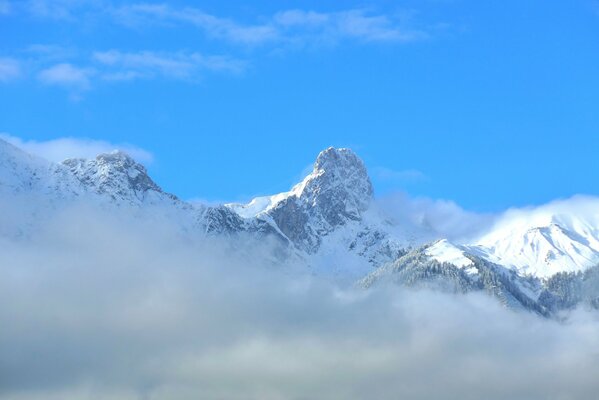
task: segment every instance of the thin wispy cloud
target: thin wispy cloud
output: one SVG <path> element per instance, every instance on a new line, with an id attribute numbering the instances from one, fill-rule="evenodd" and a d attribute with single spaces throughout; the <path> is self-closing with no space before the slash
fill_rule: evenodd
<path id="1" fill-rule="evenodd" d="M 266 43 L 333 42 L 352 39 L 367 42 L 408 42 L 424 39 L 429 35 L 424 31 L 406 26 L 399 16 L 377 13 L 373 13 L 363 9 L 353 9 L 327 13 L 297 9 L 280 11 L 256 24 L 242 24 L 231 19 L 222 18 L 192 7 L 175 8 L 165 4 L 150 4 L 142 3 L 114 9 L 113 14 L 118 21 L 129 26 L 151 25 L 174 26 L 178 24 L 191 24 L 204 32 L 207 36 L 236 43 L 257 45 Z"/>
<path id="2" fill-rule="evenodd" d="M 197 7 L 175 6 L 170 3 L 156 3 L 144 2 L 120 5 L 101 0 L 30 0 L 23 3 L 22 9 L 39 18 L 76 21 L 82 16 L 111 20 L 124 26 L 145 29 L 151 27 L 174 28 L 182 26 L 193 26 L 209 38 L 245 45 L 262 45 L 270 43 L 305 42 L 309 43 L 334 42 L 345 40 L 357 40 L 365 42 L 410 42 L 424 39 L 430 36 L 425 27 L 415 26 L 405 13 L 388 13 L 362 8 L 351 8 L 328 12 L 322 12 L 306 9 L 296 9 L 280 10 L 270 15 L 255 15 L 252 22 L 243 22 L 226 16 L 216 15 Z"/>
<path id="3" fill-rule="evenodd" d="M 112 13 L 116 20 L 126 25 L 135 26 L 152 24 L 170 24 L 183 23 L 190 24 L 204 31 L 208 36 L 248 44 L 256 44 L 277 39 L 279 32 L 273 27 L 268 24 L 248 25 L 243 25 L 232 20 L 206 13 L 199 9 L 190 7 L 180 8 L 175 8 L 165 4 L 155 4 L 139 3 L 114 9 Z"/>
<path id="4" fill-rule="evenodd" d="M 428 36 L 424 31 L 406 28 L 399 19 L 386 14 L 373 14 L 361 9 L 355 9 L 338 12 L 328 13 L 318 13 L 313 11 L 295 10 L 284 11 L 275 14 L 274 19 L 277 25 L 285 29 L 289 35 L 301 36 L 304 32 L 309 35 L 335 41 L 346 39 L 355 39 L 370 42 L 407 42 L 424 39 Z"/>
<path id="5" fill-rule="evenodd" d="M 103 140 L 67 137 L 57 138 L 43 141 L 35 140 L 27 140 L 5 133 L 0 133 L 0 138 L 27 152 L 38 156 L 50 161 L 59 162 L 69 158 L 93 158 L 102 153 L 107 153 L 117 149 L 125 152 L 138 161 L 147 164 L 153 162 L 153 154 L 150 152 L 137 146 L 121 143 L 113 143 Z"/>
<path id="6" fill-rule="evenodd" d="M 39 72 L 38 79 L 44 84 L 64 87 L 72 89 L 87 90 L 90 86 L 90 81 L 91 77 L 95 72 L 91 69 L 78 67 L 69 63 L 60 63 Z"/>
<path id="7" fill-rule="evenodd" d="M 21 59 L 11 58 L 0 58 L 0 82 L 7 81 L 23 76 L 21 65 L 27 65 L 29 73 L 44 85 L 64 88 L 78 96 L 101 82 L 112 82 L 138 80 L 161 79 L 180 80 L 194 82 L 200 80 L 208 73 L 238 74 L 243 72 L 249 64 L 247 61 L 223 55 L 206 55 L 199 52 L 188 52 L 184 51 L 168 52 L 147 51 L 127 52 L 114 49 L 83 54 L 73 49 L 47 44 L 32 45 L 21 51 Z"/>
<path id="8" fill-rule="evenodd" d="M 205 56 L 197 52 L 191 53 L 159 53 L 150 51 L 132 52 L 123 52 L 116 50 L 101 52 L 95 52 L 92 57 L 94 61 L 103 66 L 102 78 L 108 80 L 127 80 L 145 78 L 151 78 L 157 76 L 176 79 L 194 79 L 203 71 L 221 71 L 239 73 L 245 68 L 245 62 L 222 56 Z"/>
<path id="9" fill-rule="evenodd" d="M 102 10 L 107 4 L 101 0 L 25 0 L 19 6 L 29 14 L 39 18 L 76 21 L 81 15 L 81 13 L 90 13 L 95 14 Z"/>
<path id="10" fill-rule="evenodd" d="M 372 9 L 349 9 L 327 12 L 299 9 L 284 9 L 268 15 L 250 15 L 242 20 L 210 13 L 196 7 L 178 6 L 167 3 L 114 3 L 102 0 L 29 0 L 17 3 L 0 0 L 0 14 L 10 12 L 17 17 L 24 16 L 31 21 L 45 20 L 50 23 L 72 24 L 92 35 L 99 26 L 110 26 L 127 34 L 145 34 L 152 30 L 160 35 L 168 31 L 189 30 L 200 39 L 215 42 L 220 46 L 217 54 L 195 46 L 178 48 L 171 45 L 161 48 L 122 47 L 122 42 L 115 46 L 83 48 L 76 43 L 67 45 L 60 43 L 32 43 L 5 55 L 9 58 L 0 58 L 0 82 L 13 80 L 18 77 L 33 78 L 47 86 L 61 87 L 79 99 L 83 93 L 104 82 L 117 82 L 160 79 L 197 82 L 212 73 L 240 74 L 259 56 L 287 49 L 300 50 L 307 47 L 330 47 L 344 42 L 366 44 L 375 43 L 398 44 L 426 39 L 429 35 L 425 30 L 416 26 L 408 14 L 383 12 Z"/>
<path id="11" fill-rule="evenodd" d="M 51 62 L 56 62 L 74 59 L 78 56 L 78 52 L 76 49 L 54 44 L 48 44 L 36 43 L 28 46 L 22 50 L 23 56 L 33 59 L 36 63 Z"/>
<path id="12" fill-rule="evenodd" d="M 15 59 L 11 58 L 0 58 L 0 82 L 4 82 L 12 80 L 18 78 L 21 74 L 21 67 L 19 61 Z"/>

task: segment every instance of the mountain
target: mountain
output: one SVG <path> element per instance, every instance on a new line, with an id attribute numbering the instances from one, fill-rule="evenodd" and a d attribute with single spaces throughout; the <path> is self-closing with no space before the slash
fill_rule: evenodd
<path id="1" fill-rule="evenodd" d="M 393 260 L 403 253 L 406 242 L 402 237 L 392 234 L 391 223 L 370 207 L 373 201 L 373 188 L 365 166 L 361 159 L 349 149 L 336 149 L 331 147 L 323 151 L 318 155 L 311 173 L 289 191 L 271 196 L 258 197 L 246 204 L 227 204 L 226 206 L 247 220 L 257 220 L 269 224 L 302 255 L 315 272 L 335 276 L 339 279 L 354 279 L 370 271 L 377 266 Z"/>
<path id="2" fill-rule="evenodd" d="M 471 255 L 444 240 L 440 240 L 434 243 L 423 246 L 410 252 L 394 261 L 379 268 L 359 281 L 356 285 L 366 288 L 390 283 L 415 288 L 424 288 L 456 293 L 485 292 L 495 297 L 505 306 L 513 309 L 530 310 L 547 317 L 552 313 L 547 304 L 540 300 L 545 289 L 542 281 L 537 278 L 521 276 L 515 271 L 490 262 L 482 258 Z"/>
<path id="3" fill-rule="evenodd" d="M 567 201 L 560 201 L 531 210 L 509 212 L 486 234 L 469 247 L 469 251 L 493 262 L 508 266 L 522 274 L 527 274 L 540 277 L 549 277 L 559 272 L 577 272 L 599 263 L 599 199 L 578 196 Z"/>
<path id="4" fill-rule="evenodd" d="M 178 202 L 177 197 L 162 190 L 148 175 L 145 167 L 135 161 L 122 151 L 115 151 L 107 154 L 100 154 L 93 160 L 79 159 L 67 159 L 58 166 L 65 167 L 79 182 L 84 191 L 93 192 L 99 195 L 108 197 L 117 203 L 140 204 L 154 204 L 164 202 Z"/>
<path id="5" fill-rule="evenodd" d="M 237 236 L 244 235 L 258 240 L 267 239 L 273 244 L 273 260 L 300 260 L 313 273 L 339 282 L 364 288 L 388 284 L 465 293 L 479 291 L 492 295 L 508 307 L 529 310 L 548 316 L 581 303 L 599 307 L 599 206 L 599 199 L 582 197 L 555 202 L 538 208 L 510 210 L 495 219 L 495 223 L 480 235 L 466 242 L 451 243 L 427 224 L 407 223 L 377 205 L 371 180 L 363 161 L 349 149 L 327 148 L 319 154 L 310 173 L 287 192 L 255 198 L 246 204 L 227 204 L 211 206 L 186 202 L 163 190 L 148 174 L 146 168 L 121 151 L 98 155 L 93 159 L 69 159 L 57 164 L 28 154 L 0 139 L 0 193 L 4 202 L 35 204 L 31 210 L 24 212 L 23 223 L 16 229 L 9 229 L 4 222 L 0 235 L 24 236 L 36 227 L 35 221 L 53 210 L 79 201 L 106 209 L 125 208 L 141 218 L 164 217 L 179 224 L 183 232 L 223 237 L 234 245 Z"/>
<path id="6" fill-rule="evenodd" d="M 323 237 L 351 221 L 360 221 L 372 200 L 373 190 L 371 182 L 363 163 L 351 150 L 329 148 L 318 155 L 313 170 L 307 177 L 288 192 L 272 196 L 258 198 L 245 205 L 229 204 L 230 208 L 242 216 L 272 220 L 283 234 L 299 248 L 310 254 L 318 251 Z"/>
<path id="7" fill-rule="evenodd" d="M 0 139 L 0 193 L 10 195 L 28 194 L 29 193 L 44 196 L 56 196 L 60 198 L 68 198 L 76 195 L 80 188 L 73 176 L 65 169 L 58 165 L 27 153 L 7 142 Z"/>

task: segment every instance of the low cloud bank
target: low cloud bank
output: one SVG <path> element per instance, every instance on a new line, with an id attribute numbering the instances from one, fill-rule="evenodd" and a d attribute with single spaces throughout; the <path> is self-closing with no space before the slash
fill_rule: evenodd
<path id="1" fill-rule="evenodd" d="M 393 218 L 402 229 L 411 228 L 427 240 L 433 240 L 443 238 L 458 242 L 466 242 L 489 230 L 501 216 L 500 214 L 478 213 L 466 210 L 451 200 L 434 199 L 423 197 L 413 197 L 403 192 L 396 192 L 377 199 L 374 205 Z"/>
<path id="2" fill-rule="evenodd" d="M 461 296 L 387 288 L 369 292 L 342 290 L 299 272 L 304 266 L 272 263 L 270 245 L 240 238 L 234 242 L 191 237 L 163 220 L 140 219 L 83 208 L 75 208 L 50 215 L 27 237 L 0 240 L 0 399 L 258 399 L 507 399 L 590 399 L 599 391 L 599 321 L 598 314 L 577 310 L 564 324 L 502 309 L 494 299 L 481 295 Z"/>

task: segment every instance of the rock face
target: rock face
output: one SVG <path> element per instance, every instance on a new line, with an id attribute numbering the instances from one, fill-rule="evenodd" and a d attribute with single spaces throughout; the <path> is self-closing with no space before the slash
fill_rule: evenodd
<path id="1" fill-rule="evenodd" d="M 282 233 L 301 249 L 309 253 L 314 253 L 319 249 L 322 237 L 328 235 L 337 228 L 346 224 L 350 221 L 360 221 L 363 213 L 367 210 L 373 195 L 372 185 L 363 162 L 349 149 L 339 149 L 329 148 L 319 154 L 311 174 L 293 188 L 289 194 L 274 205 L 267 212 Z"/>

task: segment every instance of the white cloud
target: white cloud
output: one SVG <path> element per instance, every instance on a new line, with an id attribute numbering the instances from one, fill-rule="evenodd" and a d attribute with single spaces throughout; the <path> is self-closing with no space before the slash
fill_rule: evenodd
<path id="1" fill-rule="evenodd" d="M 106 153 L 115 150 L 122 150 L 138 161 L 146 164 L 151 163 L 153 159 L 153 155 L 148 151 L 138 147 L 126 144 L 116 144 L 101 140 L 74 138 L 70 137 L 53 139 L 44 141 L 26 140 L 0 132 L 0 138 L 22 149 L 27 152 L 55 162 L 59 162 L 69 158 L 93 158 L 101 153 Z"/>
<path id="2" fill-rule="evenodd" d="M 44 63 L 57 62 L 61 60 L 77 58 L 78 53 L 75 49 L 54 44 L 37 44 L 31 44 L 24 49 L 24 53 L 34 58 L 37 63 Z"/>
<path id="3" fill-rule="evenodd" d="M 82 11 L 87 12 L 91 10 L 101 10 L 104 6 L 104 0 L 23 0 L 21 4 L 31 15 L 40 18 L 45 18 L 59 20 L 73 21 L 80 17 Z"/>
<path id="4" fill-rule="evenodd" d="M 166 4 L 149 4 L 141 3 L 121 7 L 113 11 L 114 16 L 120 21 L 126 24 L 136 26 L 151 23 L 171 22 L 178 23 L 186 23 L 191 24 L 204 31 L 207 35 L 232 41 L 249 44 L 255 44 L 273 40 L 277 37 L 278 33 L 275 28 L 269 25 L 245 25 L 239 24 L 229 19 L 221 18 L 204 12 L 196 8 L 189 7 L 181 8 L 173 8 Z"/>
<path id="5" fill-rule="evenodd" d="M 175 27 L 180 24 L 191 25 L 202 31 L 209 37 L 246 45 L 257 45 L 271 43 L 311 43 L 334 42 L 342 40 L 359 40 L 365 42 L 409 42 L 426 38 L 427 34 L 423 29 L 415 28 L 399 13 L 390 14 L 364 9 L 348 9 L 330 12 L 296 9 L 282 10 L 268 16 L 256 16 L 253 22 L 245 22 L 212 14 L 192 6 L 174 6 L 167 2 L 161 3 L 132 3 L 116 6 L 101 0 L 29 0 L 27 3 L 29 12 L 39 17 L 76 21 L 77 13 L 88 16 L 103 18 L 107 16 L 127 26 L 143 29 L 150 25 L 164 27 Z"/>
<path id="6" fill-rule="evenodd" d="M 392 216 L 400 227 L 405 230 L 417 232 L 428 241 L 443 238 L 458 242 L 467 242 L 485 232 L 492 226 L 499 216 L 495 214 L 478 213 L 465 210 L 454 202 L 449 200 L 432 199 L 425 197 L 412 197 L 404 193 L 398 192 L 376 199 L 375 205 L 385 211 L 386 215 Z"/>
<path id="7" fill-rule="evenodd" d="M 182 79 L 188 79 L 196 76 L 203 70 L 235 72 L 241 72 L 245 66 L 244 62 L 225 57 L 215 56 L 205 56 L 199 53 L 160 53 L 148 51 L 136 52 L 122 52 L 115 50 L 101 52 L 95 52 L 92 59 L 103 65 L 102 75 L 105 79 L 114 80 L 127 80 L 139 78 L 149 78 L 157 75 L 169 78 Z"/>
<path id="8" fill-rule="evenodd" d="M 62 86 L 73 89 L 88 89 L 90 86 L 90 79 L 95 71 L 88 68 L 81 68 L 68 63 L 60 63 L 39 72 L 38 79 L 45 84 L 50 85 Z"/>
<path id="9" fill-rule="evenodd" d="M 19 61 L 15 59 L 9 58 L 0 58 L 0 82 L 5 81 L 9 81 L 18 78 L 21 74 L 21 69 Z"/>
<path id="10" fill-rule="evenodd" d="M 437 399 L 460 400 L 483 399 L 593 399 L 599 389 L 599 321 L 596 313 L 576 311 L 561 323 L 503 309 L 497 301 L 485 295 L 464 296 L 386 288 L 365 292 L 338 289 L 306 276 L 289 273 L 285 265 L 270 266 L 265 255 L 269 246 L 238 238 L 234 248 L 217 240 L 184 237 L 174 224 L 156 219 L 156 211 L 137 219 L 127 210 L 107 212 L 80 207 L 55 213 L 43 213 L 44 220 L 27 240 L 0 239 L 0 370 L 3 397 L 23 400 L 128 399 L 182 400 L 187 399 L 259 400 L 266 399 Z M 1 199 L 0 226 L 4 227 L 22 204 Z"/>
<path id="11" fill-rule="evenodd" d="M 360 9 L 328 13 L 319 13 L 311 11 L 295 10 L 284 11 L 275 14 L 274 19 L 275 23 L 282 27 L 308 30 L 308 32 L 318 32 L 323 38 L 331 40 L 354 39 L 376 42 L 407 42 L 422 39 L 427 36 L 424 32 L 407 28 L 398 20 L 384 14 L 372 14 Z M 300 31 L 295 34 L 301 35 Z"/>
<path id="12" fill-rule="evenodd" d="M 167 25 L 181 23 L 188 23 L 202 30 L 209 36 L 243 44 L 288 43 L 306 42 L 310 43 L 333 42 L 349 39 L 353 39 L 368 42 L 408 42 L 423 39 L 428 35 L 421 30 L 407 27 L 401 19 L 391 15 L 371 13 L 361 9 L 355 9 L 326 13 L 296 9 L 280 11 L 256 24 L 242 24 L 232 20 L 218 17 L 193 7 L 175 8 L 165 4 L 136 4 L 114 9 L 114 16 L 124 24 L 135 26 L 144 26 L 151 23 Z"/>

